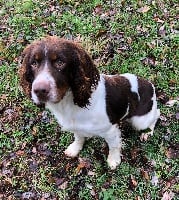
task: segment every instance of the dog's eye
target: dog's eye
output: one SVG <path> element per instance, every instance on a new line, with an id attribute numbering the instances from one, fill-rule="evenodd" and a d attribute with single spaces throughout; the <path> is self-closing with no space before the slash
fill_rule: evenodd
<path id="1" fill-rule="evenodd" d="M 59 71 L 62 70 L 63 66 L 64 66 L 64 62 L 59 59 L 58 58 L 55 62 L 55 66 Z"/>
<path id="2" fill-rule="evenodd" d="M 31 63 L 31 65 L 33 68 L 37 68 L 39 63 L 37 62 L 39 61 L 35 60 Z"/>

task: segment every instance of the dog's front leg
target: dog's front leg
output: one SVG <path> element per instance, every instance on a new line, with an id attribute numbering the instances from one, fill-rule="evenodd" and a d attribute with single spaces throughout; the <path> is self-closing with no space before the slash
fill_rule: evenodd
<path id="1" fill-rule="evenodd" d="M 112 170 L 116 169 L 116 167 L 120 164 L 121 160 L 121 149 L 122 145 L 121 136 L 121 132 L 118 128 L 117 126 L 113 125 L 112 127 L 107 133 L 105 137 L 105 139 L 108 144 L 109 148 L 109 152 L 107 160 L 109 166 Z"/>
<path id="2" fill-rule="evenodd" d="M 79 153 L 80 151 L 83 147 L 83 145 L 85 141 L 85 137 L 81 136 L 77 134 L 74 134 L 75 139 L 73 143 L 69 145 L 67 149 L 65 151 L 65 155 L 67 155 L 69 157 L 76 157 Z"/>

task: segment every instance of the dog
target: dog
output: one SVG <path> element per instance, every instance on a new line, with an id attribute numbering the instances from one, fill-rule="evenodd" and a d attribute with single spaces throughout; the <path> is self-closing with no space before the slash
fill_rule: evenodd
<path id="1" fill-rule="evenodd" d="M 130 123 L 135 129 L 140 130 L 150 129 L 150 133 L 152 136 L 155 125 L 160 115 L 160 111 L 157 107 L 156 95 L 154 85 L 148 81 L 133 74 L 128 73 L 119 75 L 110 75 L 100 74 L 92 59 L 88 54 L 79 44 L 72 41 L 60 38 L 56 36 L 48 36 L 44 38 L 33 42 L 25 48 L 22 54 L 22 63 L 19 69 L 20 83 L 25 94 L 31 98 L 37 104 L 45 103 L 45 107 L 51 111 L 56 118 L 63 130 L 74 133 L 74 142 L 65 150 L 65 154 L 70 157 L 76 157 L 82 148 L 86 137 L 98 136 L 104 138 L 107 143 L 109 148 L 109 152 L 107 160 L 109 167 L 113 170 L 121 163 L 121 147 L 122 145 L 121 132 L 119 128 L 119 123 L 125 120 Z"/>

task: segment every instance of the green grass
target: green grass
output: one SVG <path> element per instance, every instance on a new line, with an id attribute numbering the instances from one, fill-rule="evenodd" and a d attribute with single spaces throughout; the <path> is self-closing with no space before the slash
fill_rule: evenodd
<path id="1" fill-rule="evenodd" d="M 165 192 L 173 192 L 173 199 L 177 199 L 179 190 L 177 180 L 178 161 L 173 154 L 178 151 L 179 135 L 179 127 L 176 115 L 178 107 L 177 103 L 170 107 L 166 106 L 167 99 L 177 99 L 179 95 L 178 41 L 177 6 L 178 1 L 150 1 L 121 1 L 105 1 L 101 0 L 83 1 L 56 1 L 16 0 L 8 1 L 0 0 L 0 198 L 11 199 L 20 199 L 24 198 L 31 199 L 90 199 L 117 200 L 150 199 L 154 200 L 161 199 Z M 109 73 L 124 73 L 128 72 L 137 74 L 153 82 L 159 92 L 159 106 L 161 110 L 161 119 L 156 127 L 154 135 L 145 142 L 140 142 L 140 134 L 128 127 L 124 127 L 123 146 L 123 157 L 121 165 L 114 171 L 110 171 L 106 162 L 108 149 L 105 141 L 100 138 L 88 139 L 78 158 L 74 159 L 69 159 L 64 156 L 63 152 L 73 139 L 72 134 L 65 132 L 61 132 L 60 127 L 50 113 L 38 108 L 28 99 L 24 95 L 20 89 L 17 73 L 21 53 L 25 46 L 34 40 L 50 34 L 71 39 L 80 40 L 85 49 L 90 53 L 97 64 L 101 72 Z M 146 5 L 151 8 L 147 11 L 142 13 L 139 9 Z M 157 185 L 152 185 L 152 179 L 158 177 Z M 86 166 L 81 166 L 79 162 L 86 162 Z"/>

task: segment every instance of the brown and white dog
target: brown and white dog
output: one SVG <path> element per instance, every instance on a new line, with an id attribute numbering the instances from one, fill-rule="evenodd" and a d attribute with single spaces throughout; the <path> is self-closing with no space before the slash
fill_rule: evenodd
<path id="1" fill-rule="evenodd" d="M 63 130 L 73 132 L 75 140 L 66 150 L 65 154 L 70 157 L 74 157 L 78 155 L 83 146 L 86 137 L 99 136 L 105 139 L 109 147 L 109 154 L 107 160 L 108 164 L 111 169 L 115 169 L 121 161 L 121 132 L 118 125 L 121 120 L 126 120 L 132 124 L 137 130 L 151 129 L 150 135 L 153 134 L 155 124 L 161 112 L 157 108 L 155 89 L 153 85 L 149 82 L 132 74 L 127 73 L 120 75 L 108 75 L 100 74 L 90 57 L 81 46 L 74 42 L 53 36 L 49 36 L 45 38 L 34 42 L 25 48 L 23 52 L 23 63 L 19 70 L 21 85 L 24 91 L 36 104 L 45 103 L 45 105 L 55 116 Z"/>

